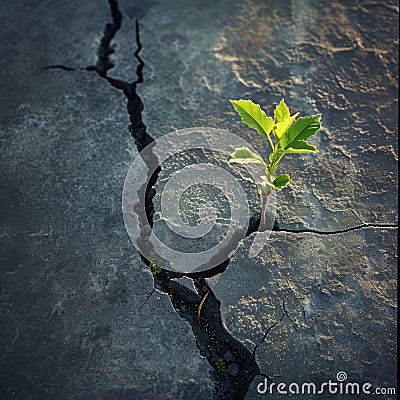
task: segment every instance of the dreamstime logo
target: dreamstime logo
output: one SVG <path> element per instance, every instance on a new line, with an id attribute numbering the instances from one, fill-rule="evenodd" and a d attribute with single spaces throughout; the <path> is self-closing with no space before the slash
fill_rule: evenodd
<path id="1" fill-rule="evenodd" d="M 339 382 L 343 382 L 343 381 L 347 380 L 348 377 L 347 376 L 346 372 L 342 371 L 338 372 L 336 376 L 336 380 Z"/>
<path id="2" fill-rule="evenodd" d="M 126 229 L 131 240 L 137 249 L 144 257 L 165 269 L 183 273 L 193 273 L 213 268 L 223 262 L 235 252 L 248 231 L 250 217 L 249 202 L 242 186 L 230 167 L 224 168 L 211 162 L 198 162 L 188 165 L 172 173 L 162 191 L 160 215 L 169 229 L 181 237 L 200 240 L 210 233 L 217 222 L 217 211 L 211 203 L 198 208 L 199 223 L 193 226 L 186 223 L 180 214 L 180 206 L 183 195 L 192 187 L 198 185 L 208 185 L 217 189 L 228 199 L 230 210 L 229 226 L 222 240 L 210 249 L 192 252 L 180 251 L 166 244 L 163 238 L 157 236 L 148 216 L 151 212 L 147 198 L 163 163 L 184 152 L 200 149 L 222 155 L 226 162 L 237 147 L 247 147 L 257 154 L 254 148 L 238 136 L 219 129 L 204 127 L 179 130 L 165 135 L 149 144 L 133 161 L 125 179 L 122 198 L 123 215 Z M 264 246 L 271 232 L 275 218 L 276 202 L 275 196 L 273 192 L 268 198 L 265 223 L 255 234 L 249 253 L 250 258 L 256 256 Z M 244 165 L 254 182 L 258 182 L 265 173 L 263 166 L 258 164 Z"/>
<path id="3" fill-rule="evenodd" d="M 396 394 L 396 388 L 390 387 L 374 387 L 370 382 L 365 382 L 361 384 L 356 382 L 346 382 L 348 378 L 347 373 L 343 371 L 341 371 L 336 374 L 336 382 L 330 379 L 326 382 L 319 384 L 311 382 L 304 382 L 300 384 L 295 382 L 289 383 L 280 382 L 280 383 L 269 382 L 267 378 L 262 382 L 257 385 L 257 392 L 260 394 L 269 394 L 290 395 L 296 394 L 299 395 L 314 395 L 329 394 L 333 395 L 340 394 L 358 395 L 362 394 L 369 395 L 392 395 Z"/>

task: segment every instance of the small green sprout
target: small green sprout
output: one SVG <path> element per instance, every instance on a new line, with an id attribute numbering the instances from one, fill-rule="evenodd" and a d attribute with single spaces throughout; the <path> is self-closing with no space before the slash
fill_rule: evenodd
<path id="1" fill-rule="evenodd" d="M 271 150 L 267 162 L 246 147 L 238 148 L 233 153 L 229 162 L 234 163 L 246 164 L 253 163 L 261 164 L 265 166 L 265 175 L 259 183 L 263 190 L 264 197 L 269 195 L 273 189 L 280 190 L 289 184 L 291 178 L 286 174 L 281 174 L 275 177 L 275 173 L 282 158 L 287 154 L 317 152 L 318 150 L 306 141 L 317 132 L 321 126 L 320 120 L 321 116 L 320 114 L 307 117 L 298 117 L 298 112 L 292 116 L 283 98 L 274 110 L 274 118 L 268 117 L 258 104 L 253 103 L 251 100 L 230 100 L 237 113 L 241 116 L 242 120 L 248 127 L 256 129 L 260 135 L 267 137 Z"/>
<path id="2" fill-rule="evenodd" d="M 242 121 L 249 127 L 257 130 L 260 135 L 267 137 L 271 150 L 267 162 L 249 149 L 245 147 L 235 149 L 229 161 L 231 163 L 247 164 L 252 163 L 260 164 L 265 166 L 265 173 L 259 182 L 254 182 L 260 185 L 262 189 L 259 193 L 262 199 L 262 209 L 261 214 L 260 227 L 264 228 L 266 220 L 266 211 L 267 197 L 272 193 L 273 189 L 277 190 L 281 190 L 289 184 L 290 178 L 288 174 L 281 174 L 275 177 L 275 173 L 281 160 L 286 154 L 297 153 L 314 153 L 318 151 L 315 147 L 306 141 L 317 132 L 321 126 L 321 114 L 305 117 L 298 117 L 298 112 L 292 116 L 283 98 L 274 110 L 274 118 L 268 117 L 258 104 L 253 103 L 251 100 L 230 100 L 234 108 L 241 117 Z"/>
<path id="3" fill-rule="evenodd" d="M 160 274 L 158 273 L 162 272 L 162 268 L 155 264 L 156 263 L 150 262 L 150 269 L 152 274 L 155 275 Z"/>
<path id="4" fill-rule="evenodd" d="M 227 365 L 226 361 L 222 358 L 220 358 L 215 362 L 215 366 L 218 371 L 224 373 L 227 371 Z"/>

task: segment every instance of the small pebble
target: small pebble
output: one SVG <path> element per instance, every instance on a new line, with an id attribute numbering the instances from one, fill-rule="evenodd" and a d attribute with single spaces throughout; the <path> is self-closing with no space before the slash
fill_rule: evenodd
<path id="1" fill-rule="evenodd" d="M 239 366 L 235 363 L 231 364 L 230 364 L 227 369 L 228 374 L 232 375 L 233 376 L 237 376 L 239 372 Z"/>

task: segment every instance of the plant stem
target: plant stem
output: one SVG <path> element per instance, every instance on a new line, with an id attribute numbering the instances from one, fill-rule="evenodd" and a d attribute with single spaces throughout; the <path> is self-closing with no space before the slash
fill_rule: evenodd
<path id="1" fill-rule="evenodd" d="M 281 160 L 285 154 L 284 152 L 283 152 L 274 163 L 277 165 Z"/>
<path id="2" fill-rule="evenodd" d="M 266 223 L 266 212 L 267 200 L 268 196 L 272 193 L 272 187 L 269 187 L 269 188 L 262 192 L 261 197 L 262 195 L 262 206 L 261 210 L 260 227 L 261 231 L 265 231 L 264 230 Z"/>
<path id="3" fill-rule="evenodd" d="M 275 148 L 271 138 L 269 133 L 267 136 L 271 147 L 273 152 L 275 152 Z"/>
<path id="4" fill-rule="evenodd" d="M 267 195 L 263 193 L 262 196 L 262 206 L 261 213 L 260 226 L 260 230 L 263 231 L 264 226 L 266 223 L 266 219 L 265 212 L 267 200 Z"/>

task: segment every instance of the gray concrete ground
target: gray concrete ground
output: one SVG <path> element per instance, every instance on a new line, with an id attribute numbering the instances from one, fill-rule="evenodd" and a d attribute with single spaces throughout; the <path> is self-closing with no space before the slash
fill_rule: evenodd
<path id="1" fill-rule="evenodd" d="M 288 157 L 282 164 L 294 180 L 289 188 L 278 194 L 278 218 L 281 230 L 273 233 L 264 250 L 256 258 L 248 259 L 249 237 L 243 244 L 224 273 L 212 279 L 211 286 L 221 305 L 222 317 L 229 332 L 252 351 L 275 322 L 255 353 L 260 369 L 278 382 L 324 382 L 344 370 L 351 382 L 370 382 L 375 386 L 396 386 L 397 171 L 398 9 L 396 2 L 298 1 L 145 1 L 139 4 L 125 0 L 120 2 L 124 22 L 114 41 L 116 67 L 109 75 L 130 81 L 135 80 L 135 19 L 139 17 L 145 80 L 137 89 L 144 104 L 143 118 L 149 133 L 156 138 L 173 130 L 195 126 L 223 128 L 237 134 L 262 151 L 263 139 L 243 126 L 227 100 L 231 98 L 251 98 L 271 112 L 282 96 L 293 109 L 303 114 L 322 113 L 323 131 L 312 141 L 320 150 L 319 154 Z M 154 280 L 126 235 L 121 212 L 121 194 L 125 175 L 138 150 L 128 132 L 129 120 L 123 95 L 94 73 L 84 71 L 42 70 L 50 64 L 76 68 L 92 65 L 105 23 L 110 20 L 107 1 L 32 2 L 0 3 L 1 31 L 1 142 L 0 399 L 205 399 L 218 398 L 210 364 L 199 354 L 190 326 L 175 312 L 167 295 L 155 291 L 149 298 Z M 245 399 L 286 397 L 258 395 L 256 386 L 264 377 L 256 377 Z M 396 398 L 391 396 L 368 396 L 364 398 Z"/>

